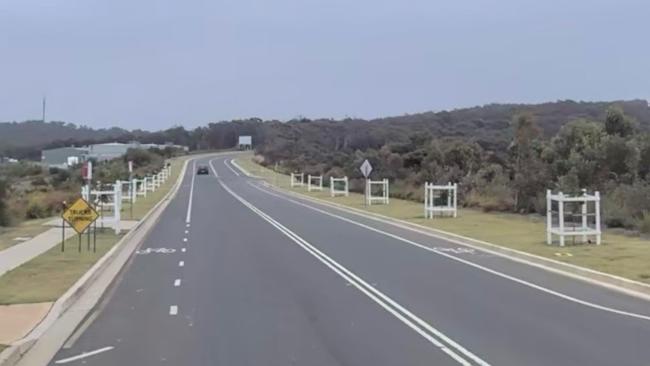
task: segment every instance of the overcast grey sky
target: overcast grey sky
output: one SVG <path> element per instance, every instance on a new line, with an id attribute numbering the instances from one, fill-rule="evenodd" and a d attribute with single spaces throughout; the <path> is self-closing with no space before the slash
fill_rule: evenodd
<path id="1" fill-rule="evenodd" d="M 48 95 L 48 118 L 99 127 L 116 126 L 159 130 L 179 123 L 191 128 L 211 121 L 251 117 L 288 119 L 301 115 L 312 118 L 353 116 L 366 118 L 477 105 L 493 102 L 537 102 L 561 99 L 604 100 L 650 97 L 650 1 L 549 0 L 355 0 L 0 0 L 0 121 L 39 119 L 42 94 Z"/>

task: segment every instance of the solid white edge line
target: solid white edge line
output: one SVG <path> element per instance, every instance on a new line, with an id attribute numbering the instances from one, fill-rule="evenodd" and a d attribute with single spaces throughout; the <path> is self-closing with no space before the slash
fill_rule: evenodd
<path id="1" fill-rule="evenodd" d="M 193 160 L 193 166 L 191 174 L 192 174 L 191 184 L 187 210 L 186 219 L 186 224 L 189 224 L 191 220 L 192 203 L 193 199 L 194 185 L 196 174 L 196 160 Z"/>
<path id="2" fill-rule="evenodd" d="M 611 290 L 650 302 L 650 295 L 639 290 L 627 288 L 626 284 L 637 286 L 650 287 L 650 285 L 637 281 L 569 263 L 514 249 L 477 239 L 429 227 L 416 223 L 394 218 L 374 212 L 372 213 L 356 208 L 295 192 L 285 191 L 271 185 L 267 181 L 259 182 L 277 192 L 303 200 L 379 222 L 437 239 L 456 244 L 490 254 L 515 262 L 540 269 Z M 588 277 L 582 274 L 575 273 L 562 269 L 550 266 L 543 262 L 564 266 L 573 269 L 609 278 L 624 283 L 619 285 Z"/>
<path id="3" fill-rule="evenodd" d="M 240 176 L 240 174 L 236 171 L 227 163 L 227 159 L 224 159 L 223 161 L 225 166 L 233 172 L 236 176 Z"/>
<path id="4" fill-rule="evenodd" d="M 171 306 L 170 305 L 169 315 L 177 315 L 178 313 L 178 307 L 175 305 Z"/>
<path id="5" fill-rule="evenodd" d="M 210 166 L 212 170 L 215 177 L 218 178 L 219 176 L 217 171 L 214 166 L 212 162 L 215 160 L 213 159 L 212 159 L 208 161 L 208 163 Z"/>
<path id="6" fill-rule="evenodd" d="M 101 353 L 114 349 L 114 347 L 112 346 L 108 346 L 93 351 L 87 352 L 85 352 L 79 355 L 56 361 L 55 360 L 55 364 L 63 364 L 67 363 L 88 357 Z"/>
<path id="7" fill-rule="evenodd" d="M 497 276 L 563 299 L 588 307 L 616 314 L 650 321 L 650 316 L 607 307 L 584 300 L 579 299 L 571 296 L 515 277 L 458 257 L 410 240 L 355 221 L 350 219 L 306 204 L 276 193 L 268 191 L 249 182 L 251 186 L 261 191 L 266 193 L 329 216 L 364 228 L 406 243 L 453 260 Z"/>
<path id="8" fill-rule="evenodd" d="M 245 169 L 238 164 L 235 160 L 236 159 L 231 159 L 230 161 L 231 165 L 235 166 L 237 169 L 241 171 L 244 175 L 248 177 L 252 177 L 252 175 Z"/>
<path id="9" fill-rule="evenodd" d="M 174 282 L 174 286 L 177 287 L 179 287 L 181 284 L 181 279 L 176 279 Z"/>
<path id="10" fill-rule="evenodd" d="M 245 206 L 262 218 L 296 243 L 350 283 L 386 310 L 437 347 L 462 365 L 473 365 L 455 352 L 458 352 L 469 358 L 477 364 L 483 366 L 489 366 L 489 364 L 463 347 L 423 320 L 369 284 L 349 270 L 328 256 L 250 203 L 238 195 L 222 182 L 220 183 L 224 189 Z M 453 350 L 442 343 L 443 341 L 455 349 Z M 425 332 L 422 328 L 428 330 L 431 334 Z M 441 339 L 436 339 L 433 335 L 434 335 Z"/>

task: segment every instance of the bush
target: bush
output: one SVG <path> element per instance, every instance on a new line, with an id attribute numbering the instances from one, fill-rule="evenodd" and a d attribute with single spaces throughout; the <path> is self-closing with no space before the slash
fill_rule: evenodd
<path id="1" fill-rule="evenodd" d="M 32 200 L 28 205 L 25 214 L 25 219 L 31 219 L 44 218 L 49 216 L 47 208 L 44 204 L 37 200 Z"/>
<path id="2" fill-rule="evenodd" d="M 639 231 L 646 234 L 650 233 L 650 211 L 645 211 L 647 212 L 644 212 L 641 218 L 637 220 L 636 226 L 638 227 Z"/>
<path id="3" fill-rule="evenodd" d="M 605 224 L 609 227 L 621 227 L 629 229 L 641 229 L 638 225 L 647 215 L 647 211 L 650 206 L 650 186 L 646 183 L 636 183 L 632 185 L 619 185 L 611 184 L 606 188 L 606 192 L 603 196 L 603 216 Z"/>

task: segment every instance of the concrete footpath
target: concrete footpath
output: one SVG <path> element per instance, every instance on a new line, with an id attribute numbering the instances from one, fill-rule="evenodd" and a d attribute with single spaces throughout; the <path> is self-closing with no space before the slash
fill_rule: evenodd
<path id="1" fill-rule="evenodd" d="M 62 235 L 60 228 L 52 228 L 28 240 L 21 243 L 0 251 L 0 276 L 9 271 L 25 263 L 50 249 L 56 245 L 61 243 Z M 66 230 L 65 235 L 66 239 L 71 237 L 75 234 L 73 230 Z"/>
<path id="2" fill-rule="evenodd" d="M 0 276 L 9 271 L 21 265 L 42 254 L 57 245 L 61 243 L 62 236 L 61 229 L 61 219 L 55 219 L 45 224 L 49 226 L 56 226 L 30 239 L 1 251 L 0 252 Z M 123 220 L 121 226 L 123 230 L 131 230 L 138 221 Z M 76 234 L 68 225 L 65 234 L 66 240 Z"/>

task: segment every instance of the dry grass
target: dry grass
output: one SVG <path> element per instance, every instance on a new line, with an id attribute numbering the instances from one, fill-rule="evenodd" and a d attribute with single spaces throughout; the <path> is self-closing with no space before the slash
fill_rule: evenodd
<path id="1" fill-rule="evenodd" d="M 308 192 L 306 188 L 293 188 L 296 192 L 399 219 L 405 220 L 437 229 L 492 243 L 498 245 L 585 267 L 643 282 L 650 283 L 650 241 L 635 237 L 605 232 L 602 246 L 588 245 L 573 245 L 562 248 L 545 245 L 545 222 L 539 217 L 502 213 L 489 213 L 468 209 L 459 209 L 459 218 L 438 218 L 431 220 L 424 220 L 422 203 L 391 198 L 389 206 L 379 205 L 365 208 L 362 195 L 353 193 L 348 197 L 329 198 L 329 191 L 317 192 Z M 235 159 L 240 165 L 251 172 L 282 188 L 290 189 L 289 176 L 278 174 L 255 163 L 250 156 Z M 557 253 L 567 253 L 560 257 Z"/>

